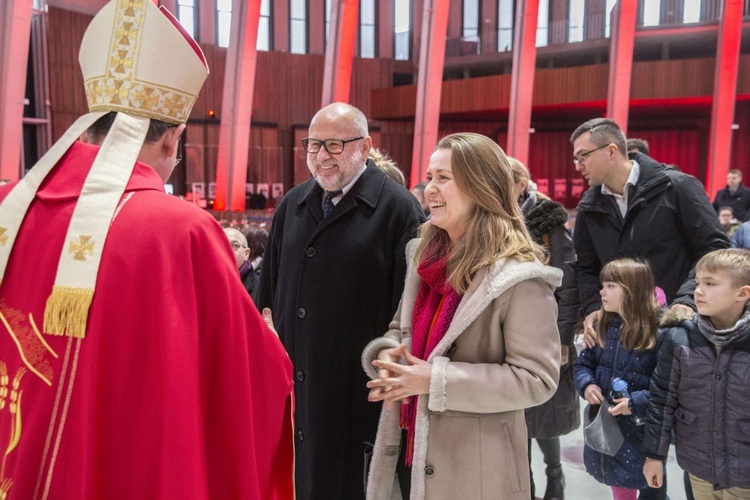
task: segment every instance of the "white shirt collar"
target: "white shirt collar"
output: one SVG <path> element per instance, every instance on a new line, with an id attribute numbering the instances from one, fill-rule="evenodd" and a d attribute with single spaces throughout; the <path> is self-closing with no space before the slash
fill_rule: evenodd
<path id="1" fill-rule="evenodd" d="M 628 178 L 623 189 L 623 195 L 618 195 L 610 190 L 605 184 L 601 184 L 601 190 L 602 194 L 606 194 L 616 196 L 624 196 L 627 200 L 628 188 L 627 190 L 628 185 L 635 186 L 639 178 L 640 170 L 639 163 L 635 160 L 631 160 L 633 164 Z"/>

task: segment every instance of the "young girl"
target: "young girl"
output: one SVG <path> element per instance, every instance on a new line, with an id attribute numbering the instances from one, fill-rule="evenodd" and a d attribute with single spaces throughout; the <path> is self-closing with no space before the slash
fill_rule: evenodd
<path id="1" fill-rule="evenodd" d="M 653 274 L 647 263 L 631 259 L 619 259 L 606 264 L 600 273 L 602 306 L 601 319 L 597 325 L 599 345 L 582 350 L 575 367 L 575 381 L 578 392 L 590 405 L 599 405 L 606 401 L 612 406 L 607 410 L 616 417 L 624 438 L 623 445 L 615 456 L 604 455 L 585 445 L 584 460 L 587 472 L 600 482 L 612 486 L 614 500 L 635 500 L 639 491 L 641 499 L 665 499 L 666 488 L 656 489 L 649 488 L 642 474 L 642 468 L 645 458 L 640 449 L 644 428 L 636 424 L 638 418 L 645 421 L 649 395 L 649 382 L 656 365 L 658 348 L 661 342 L 658 330 L 658 308 L 654 294 L 655 287 Z M 612 381 L 616 376 L 627 382 L 631 399 L 621 398 L 612 400 L 610 396 Z"/>

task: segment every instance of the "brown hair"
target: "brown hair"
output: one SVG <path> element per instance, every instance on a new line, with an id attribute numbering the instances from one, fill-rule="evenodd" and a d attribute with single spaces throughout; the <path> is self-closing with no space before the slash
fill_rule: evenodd
<path id="1" fill-rule="evenodd" d="M 612 261 L 606 264 L 600 272 L 600 282 L 613 282 L 618 284 L 624 289 L 623 298 L 620 314 L 605 311 L 602 306 L 601 313 L 601 318 L 597 326 L 598 339 L 601 346 L 605 347 L 606 337 L 606 328 L 613 320 L 619 316 L 623 323 L 620 333 L 620 340 L 626 349 L 636 351 L 643 351 L 653 349 L 656 345 L 658 329 L 658 306 L 654 295 L 655 285 L 654 276 L 648 263 L 638 260 L 626 258 Z"/>
<path id="2" fill-rule="evenodd" d="M 713 251 L 703 256 L 696 265 L 696 271 L 705 270 L 709 272 L 715 272 L 719 271 L 727 273 L 731 277 L 732 287 L 750 286 L 750 250 L 734 248 L 735 249 L 722 249 Z"/>
<path id="3" fill-rule="evenodd" d="M 571 136 L 570 141 L 572 145 L 578 137 L 588 132 L 590 133 L 590 139 L 592 143 L 598 146 L 603 146 L 609 144 L 614 144 L 623 155 L 627 156 L 627 142 L 624 134 L 618 124 L 613 120 L 606 118 L 595 118 L 584 123 L 577 128 Z"/>
<path id="4" fill-rule="evenodd" d="M 488 137 L 474 133 L 460 133 L 447 136 L 439 142 L 436 149 L 451 150 L 451 168 L 457 187 L 475 203 L 463 237 L 452 243 L 447 232 L 429 223 L 422 226 L 421 234 L 422 240 L 416 254 L 416 263 L 419 263 L 427 249 L 447 256 L 448 281 L 456 292 L 463 293 L 468 289 L 476 272 L 480 269 L 490 265 L 503 258 L 513 258 L 521 261 L 544 260 L 543 249 L 533 241 L 528 232 L 515 195 L 512 173 L 507 159 L 502 149 Z"/>

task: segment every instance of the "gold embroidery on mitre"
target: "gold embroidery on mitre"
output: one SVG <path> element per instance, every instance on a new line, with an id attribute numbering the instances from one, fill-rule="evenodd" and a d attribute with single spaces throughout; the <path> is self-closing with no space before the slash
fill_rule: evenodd
<path id="1" fill-rule="evenodd" d="M 92 237 L 88 235 L 79 235 L 79 241 L 71 241 L 70 244 L 69 252 L 74 254 L 74 260 L 84 261 L 86 259 L 86 255 L 92 256 L 94 253 L 94 248 L 95 244 Z"/>
<path id="2" fill-rule="evenodd" d="M 115 32 L 110 49 L 109 65 L 104 75 L 91 78 L 85 82 L 85 90 L 90 111 L 124 111 L 171 123 L 182 123 L 186 122 L 198 96 L 151 82 L 141 82 L 135 78 L 138 62 L 137 51 L 145 17 L 145 0 L 119 0 L 115 18 Z"/>
<path id="3" fill-rule="evenodd" d="M 9 237 L 6 233 L 7 233 L 7 228 L 2 226 L 0 226 L 0 246 L 4 246 L 7 242 Z"/>

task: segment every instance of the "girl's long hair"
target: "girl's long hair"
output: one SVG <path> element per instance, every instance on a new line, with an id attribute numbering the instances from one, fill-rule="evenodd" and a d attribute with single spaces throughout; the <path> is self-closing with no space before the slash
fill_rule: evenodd
<path id="1" fill-rule="evenodd" d="M 636 351 L 643 351 L 653 349 L 656 345 L 658 331 L 658 306 L 654 295 L 655 283 L 652 271 L 648 263 L 638 260 L 626 258 L 609 262 L 602 269 L 599 276 L 602 283 L 606 281 L 618 283 L 624 290 L 620 314 L 605 311 L 602 306 L 601 313 L 601 319 L 597 326 L 598 339 L 601 346 L 605 347 L 607 326 L 619 316 L 622 320 L 623 325 L 620 331 L 620 340 L 626 349 Z"/>
<path id="2" fill-rule="evenodd" d="M 488 137 L 473 133 L 460 133 L 447 136 L 438 143 L 437 148 L 451 150 L 451 169 L 458 188 L 475 203 L 463 237 L 455 243 L 451 241 L 446 231 L 429 223 L 423 224 L 421 232 L 422 241 L 416 253 L 416 265 L 420 262 L 427 251 L 438 256 L 447 256 L 447 279 L 452 288 L 459 294 L 464 293 L 472 283 L 472 278 L 479 269 L 491 265 L 502 258 L 514 258 L 521 261 L 544 260 L 544 250 L 533 241 L 528 232 L 515 195 L 513 178 L 509 163 L 502 149 Z"/>

